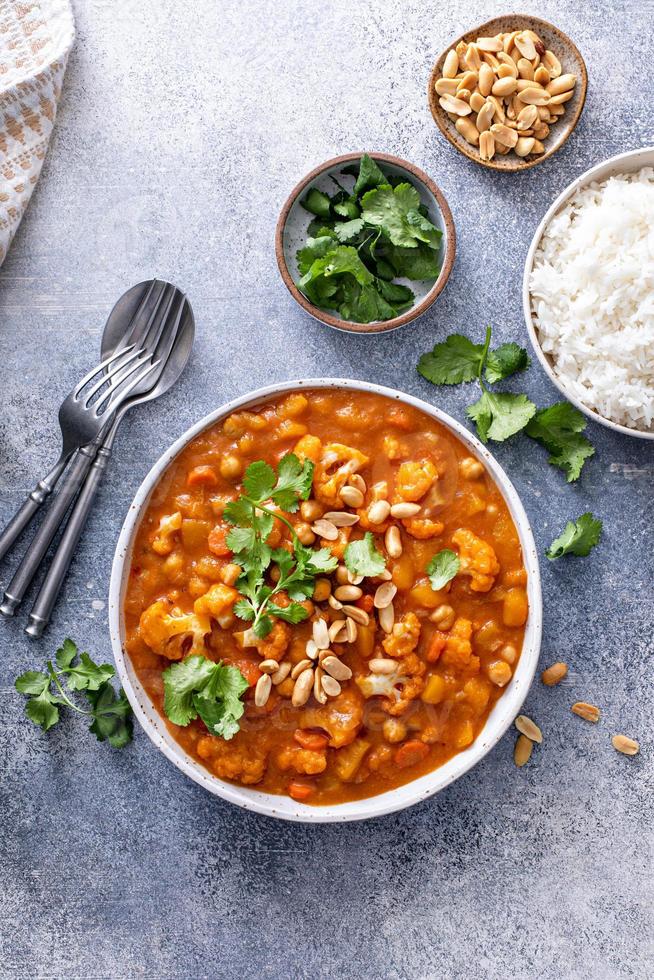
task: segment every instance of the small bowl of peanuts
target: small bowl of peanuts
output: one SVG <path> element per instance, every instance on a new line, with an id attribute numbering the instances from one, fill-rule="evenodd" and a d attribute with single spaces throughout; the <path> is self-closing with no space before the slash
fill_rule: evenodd
<path id="1" fill-rule="evenodd" d="M 584 105 L 587 87 L 587 70 L 579 50 L 563 32 L 540 18 L 523 15 L 509 15 L 495 18 L 467 32 L 451 44 L 439 57 L 431 74 L 428 87 L 429 105 L 436 124 L 449 142 L 471 160 L 492 169 L 513 172 L 530 168 L 552 155 L 567 139 L 576 126 Z"/>

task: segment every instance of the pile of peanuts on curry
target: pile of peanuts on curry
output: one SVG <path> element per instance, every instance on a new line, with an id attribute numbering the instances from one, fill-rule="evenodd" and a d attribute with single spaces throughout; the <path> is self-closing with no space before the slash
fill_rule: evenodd
<path id="1" fill-rule="evenodd" d="M 166 720 L 171 733 L 184 750 L 217 777 L 310 804 L 335 804 L 383 793 L 427 773 L 472 744 L 511 677 L 519 659 L 528 612 L 526 577 L 518 534 L 501 493 L 479 460 L 448 430 L 420 410 L 376 394 L 337 388 L 297 391 L 235 413 L 200 433 L 171 463 L 152 496 L 136 537 L 125 603 L 126 649 L 141 683 L 163 716 L 163 671 L 194 654 L 238 669 L 247 683 L 239 730 L 229 739 L 212 734 L 199 717 L 183 728 Z M 309 490 L 295 510 L 274 521 L 266 544 L 291 551 L 293 541 L 330 552 L 334 570 L 314 577 L 311 596 L 302 599 L 304 620 L 292 624 L 276 617 L 262 638 L 238 615 L 242 569 L 228 545 L 230 525 L 223 517 L 226 506 L 240 495 L 246 467 L 260 459 L 274 466 L 289 453 L 312 464 Z M 354 575 L 344 562 L 347 547 L 369 534 L 378 557 L 374 575 Z M 458 555 L 457 573 L 437 590 L 426 570 L 433 557 L 446 548 Z M 279 566 L 272 563 L 266 573 L 271 589 L 279 578 Z M 273 597 L 281 609 L 292 601 L 280 590 Z"/>

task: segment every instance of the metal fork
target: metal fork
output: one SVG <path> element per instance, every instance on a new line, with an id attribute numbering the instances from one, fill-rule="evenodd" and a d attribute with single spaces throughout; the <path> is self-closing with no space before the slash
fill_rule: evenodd
<path id="1" fill-rule="evenodd" d="M 131 350 L 133 357 L 138 356 L 140 345 L 151 329 L 153 319 L 164 297 L 163 289 L 149 312 L 156 282 L 154 280 L 134 314 L 120 346 L 108 356 L 81 381 L 65 399 L 59 410 L 59 420 L 62 437 L 62 449 L 58 460 L 48 474 L 38 482 L 0 534 L 0 561 L 4 557 L 55 487 L 69 460 L 75 451 L 96 438 L 106 421 L 93 415 L 91 409 L 87 410 L 81 400 L 82 392 L 94 379 L 116 384 L 125 377 L 125 372 L 117 369 L 129 367 L 125 357 Z"/>
<path id="2" fill-rule="evenodd" d="M 107 374 L 102 373 L 100 379 L 93 384 L 90 392 L 83 396 L 84 389 L 96 376 L 99 370 L 103 373 L 108 364 L 103 363 L 99 368 L 89 374 L 74 391 L 67 410 L 76 424 L 74 442 L 84 438 L 85 444 L 80 446 L 60 485 L 51 507 L 31 542 L 4 595 L 0 610 L 3 616 L 13 616 L 48 549 L 65 514 L 77 493 L 96 454 L 98 447 L 118 408 L 128 399 L 131 392 L 159 367 L 160 360 L 153 360 L 153 350 L 140 347 L 125 359 L 125 349 L 118 354 L 118 364 L 112 363 L 117 358 L 114 354 L 109 360 L 111 367 Z M 64 440 L 65 448 L 71 445 Z M 100 393 L 103 386 L 107 390 Z"/>

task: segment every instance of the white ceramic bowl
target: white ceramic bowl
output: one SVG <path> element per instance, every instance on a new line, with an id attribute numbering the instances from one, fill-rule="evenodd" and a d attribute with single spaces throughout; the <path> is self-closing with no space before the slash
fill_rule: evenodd
<path id="1" fill-rule="evenodd" d="M 214 794 L 246 809 L 281 819 L 313 823 L 342 822 L 376 817 L 402 809 L 426 799 L 445 787 L 470 769 L 496 744 L 519 712 L 532 681 L 539 655 L 542 625 L 542 606 L 538 558 L 527 516 L 511 482 L 487 449 L 460 424 L 433 406 L 395 390 L 364 382 L 335 379 L 311 379 L 283 383 L 260 389 L 224 405 L 194 425 L 167 450 L 146 476 L 131 505 L 121 531 L 112 567 L 109 601 L 109 623 L 114 656 L 119 676 L 137 719 L 155 745 L 185 774 Z M 153 491 L 171 462 L 199 433 L 236 410 L 250 407 L 278 395 L 298 388 L 313 389 L 337 388 L 376 393 L 409 404 L 435 419 L 455 434 L 484 465 L 504 496 L 519 534 L 528 578 L 529 615 L 523 648 L 516 672 L 504 693 L 494 707 L 483 730 L 472 745 L 432 772 L 396 789 L 363 800 L 328 806 L 309 806 L 284 797 L 225 782 L 212 774 L 184 751 L 169 733 L 165 723 L 141 685 L 123 648 L 124 630 L 122 611 L 135 534 Z"/>
<path id="2" fill-rule="evenodd" d="M 627 173 L 654 166 L 654 147 L 647 147 L 617 155 L 593 167 L 574 180 L 555 200 L 542 219 L 534 235 L 527 256 L 523 278 L 523 312 L 531 343 L 543 369 L 565 398 L 591 419 L 617 432 L 639 438 L 653 440 L 654 431 L 649 432 L 625 426 L 603 416 L 582 401 L 568 389 L 556 372 L 551 358 L 541 347 L 531 308 L 531 299 L 529 283 L 536 251 L 546 227 L 554 217 L 581 188 L 593 182 L 601 182 L 620 173 Z"/>

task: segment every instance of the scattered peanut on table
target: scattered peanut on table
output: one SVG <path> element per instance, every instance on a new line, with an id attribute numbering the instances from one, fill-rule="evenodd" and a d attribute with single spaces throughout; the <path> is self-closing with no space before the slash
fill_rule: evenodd
<path id="1" fill-rule="evenodd" d="M 574 74 L 564 73 L 555 53 L 547 49 L 538 35 L 530 29 L 499 34 L 493 37 L 480 37 L 473 43 L 460 42 L 446 54 L 440 78 L 434 83 L 440 105 L 454 124 L 457 131 L 471 146 L 477 147 L 482 161 L 491 161 L 496 154 L 505 155 L 512 151 L 521 159 L 545 153 L 544 140 L 549 136 L 550 129 L 565 112 L 565 104 L 573 98 L 577 78 Z"/>

